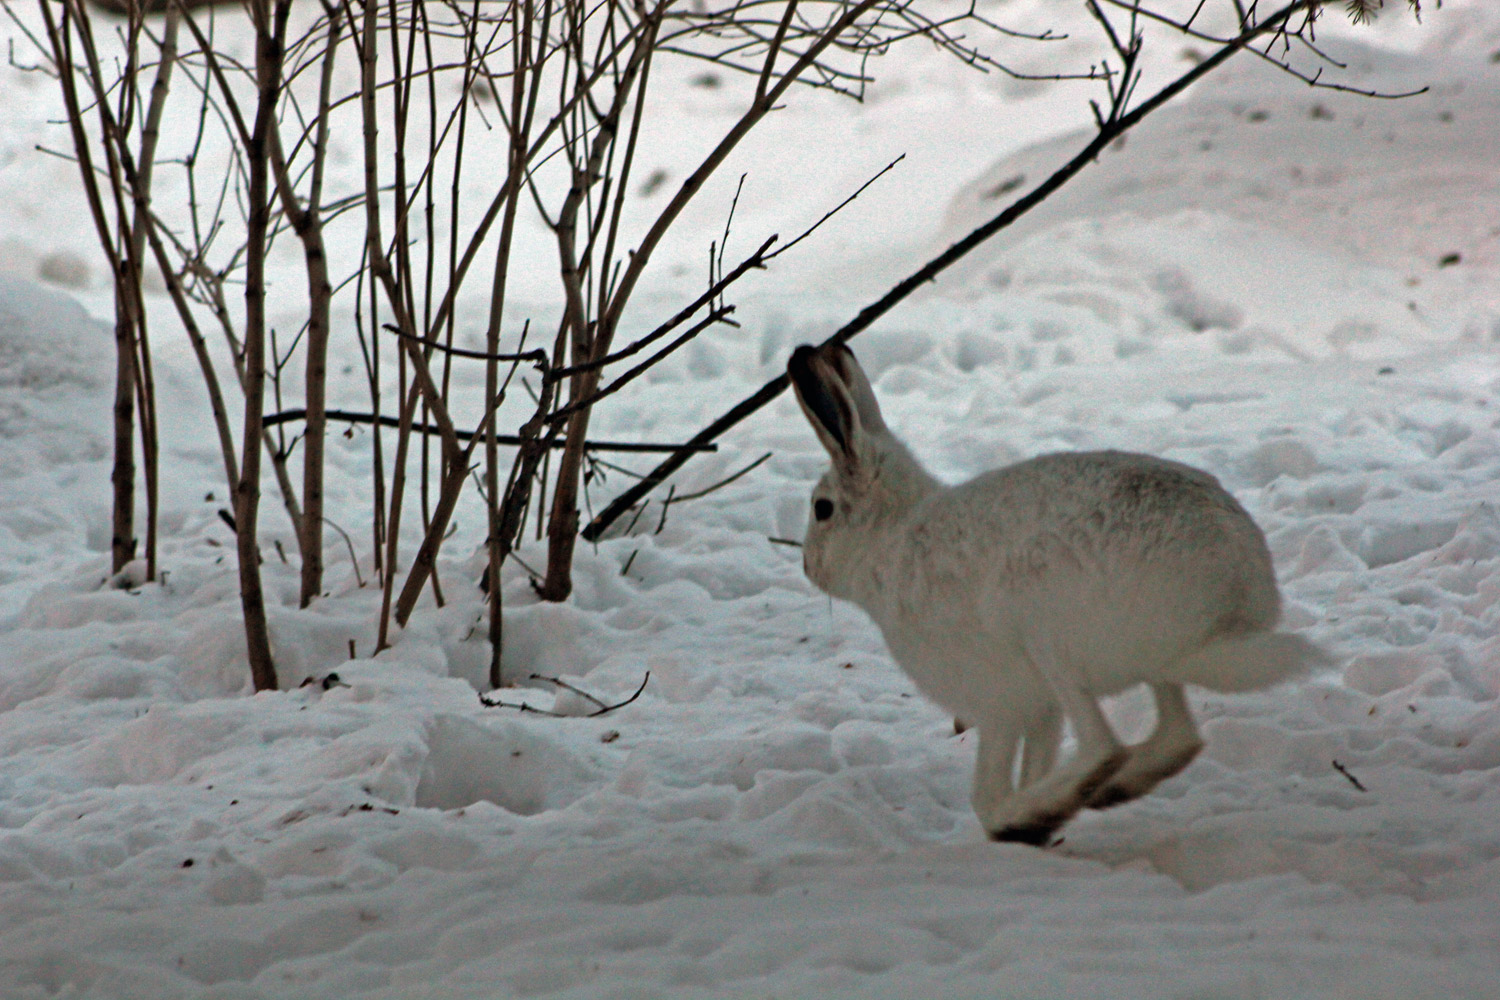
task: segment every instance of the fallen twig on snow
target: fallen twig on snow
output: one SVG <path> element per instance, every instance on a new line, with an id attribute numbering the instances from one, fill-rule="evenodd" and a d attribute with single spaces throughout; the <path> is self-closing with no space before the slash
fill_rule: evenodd
<path id="1" fill-rule="evenodd" d="M 1336 759 L 1331 762 L 1333 768 L 1342 775 L 1360 792 L 1369 792 L 1368 788 L 1342 764 Z"/>
<path id="2" fill-rule="evenodd" d="M 598 706 L 596 710 L 580 716 L 534 707 L 525 702 L 508 702 L 480 693 L 479 700 L 484 707 L 510 708 L 525 713 L 539 714 L 555 718 L 596 718 L 625 707 L 637 700 L 646 688 L 651 674 L 648 669 L 636 690 L 624 700 L 611 704 L 558 678 L 535 674 L 530 675 L 529 679 L 546 682 L 566 691 L 577 695 Z"/>

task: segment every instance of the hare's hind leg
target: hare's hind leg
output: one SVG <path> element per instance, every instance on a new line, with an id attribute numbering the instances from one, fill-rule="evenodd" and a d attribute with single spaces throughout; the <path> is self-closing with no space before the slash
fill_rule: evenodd
<path id="1" fill-rule="evenodd" d="M 1103 809 L 1141 797 L 1161 782 L 1185 769 L 1202 748 L 1203 743 L 1189 710 L 1183 685 L 1162 683 L 1149 685 L 1156 703 L 1157 721 L 1151 734 L 1144 742 L 1130 747 L 1127 762 L 1087 801 L 1088 808 Z"/>
<path id="2" fill-rule="evenodd" d="M 990 812 L 979 815 L 993 839 L 1044 845 L 1054 832 L 1078 812 L 1124 764 L 1128 753 L 1115 736 L 1096 701 L 1076 673 L 1042 650 L 1031 650 L 1032 665 L 1054 693 L 1062 714 L 1072 721 L 1079 745 L 1074 757 L 1060 767 L 1056 767 L 1002 802 Z"/>
<path id="3" fill-rule="evenodd" d="M 1019 785 L 1023 788 L 1035 783 L 1052 770 L 1056 762 L 1061 737 L 1062 715 L 1055 705 L 1049 705 L 1029 719 L 1025 726 Z"/>

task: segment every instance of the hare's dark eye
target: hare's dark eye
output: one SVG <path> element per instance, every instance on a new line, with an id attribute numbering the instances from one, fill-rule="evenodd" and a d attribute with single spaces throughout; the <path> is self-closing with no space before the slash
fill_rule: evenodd
<path id="1" fill-rule="evenodd" d="M 826 521 L 833 515 L 835 507 L 833 501 L 826 498 L 819 498 L 814 500 L 813 505 L 813 510 L 814 516 L 817 521 Z"/>

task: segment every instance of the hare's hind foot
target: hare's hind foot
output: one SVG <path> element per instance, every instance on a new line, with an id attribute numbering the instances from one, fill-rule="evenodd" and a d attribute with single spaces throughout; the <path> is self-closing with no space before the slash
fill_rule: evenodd
<path id="1" fill-rule="evenodd" d="M 1150 736 L 1144 742 L 1128 747 L 1125 763 L 1089 797 L 1086 806 L 1092 809 L 1105 809 L 1142 797 L 1160 783 L 1185 769 L 1197 755 L 1204 745 L 1190 714 L 1182 686 L 1177 684 L 1152 684 L 1151 688 L 1157 707 L 1157 723 Z"/>
<path id="2" fill-rule="evenodd" d="M 1059 819 L 1043 818 L 1029 825 L 1012 826 L 997 830 L 987 831 L 991 840 L 1003 843 L 1018 843 L 1036 847 L 1047 847 L 1054 833 L 1066 822 L 1066 818 Z"/>
<path id="3" fill-rule="evenodd" d="M 1027 651 L 1038 676 L 1045 678 L 1057 702 L 1032 718 L 1019 730 L 1002 730 L 1002 739 L 992 740 L 982 725 L 974 801 L 980 821 L 994 839 L 1041 843 L 1085 806 L 1127 762 L 1130 752 L 1117 740 L 1095 698 L 1075 671 L 1056 658 L 1046 646 L 1040 644 Z M 1071 721 L 1079 744 L 1073 758 L 1060 767 L 1053 768 L 1062 717 Z M 1007 795 L 1018 737 L 1023 737 L 1034 752 L 1023 758 L 1023 787 Z"/>
<path id="4" fill-rule="evenodd" d="M 1055 832 L 1089 803 L 1098 792 L 1126 763 L 1129 754 L 1124 747 L 1116 747 L 1112 753 L 1092 763 L 1075 761 L 1003 801 L 987 815 L 980 816 L 991 839 L 1004 842 L 1015 842 L 1044 847 Z"/>

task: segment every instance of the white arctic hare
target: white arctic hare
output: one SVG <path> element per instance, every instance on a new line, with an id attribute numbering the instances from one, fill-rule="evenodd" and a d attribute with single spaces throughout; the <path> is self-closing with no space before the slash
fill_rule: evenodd
<path id="1" fill-rule="evenodd" d="M 958 486 L 944 486 L 927 473 L 885 425 L 869 382 L 848 347 L 797 348 L 787 366 L 798 400 L 833 462 L 815 488 L 803 553 L 806 576 L 823 591 L 859 605 L 877 624 L 895 660 L 929 698 L 978 728 L 979 746 L 972 801 L 980 821 L 995 839 L 1042 844 L 1083 806 L 1102 807 L 1136 798 L 1186 766 L 1203 746 L 1185 702 L 1184 683 L 1225 691 L 1255 690 L 1290 678 L 1324 660 L 1317 648 L 1299 637 L 1275 631 L 1281 604 L 1264 535 L 1212 475 L 1175 462 L 1116 451 L 1050 454 L 988 472 Z M 1098 698 L 1141 683 L 1149 685 L 1157 707 L 1156 729 L 1139 745 L 1122 746 L 1099 708 Z M 1078 749 L 1070 761 L 1056 765 L 1063 716 L 1073 725 Z"/>

